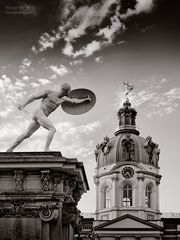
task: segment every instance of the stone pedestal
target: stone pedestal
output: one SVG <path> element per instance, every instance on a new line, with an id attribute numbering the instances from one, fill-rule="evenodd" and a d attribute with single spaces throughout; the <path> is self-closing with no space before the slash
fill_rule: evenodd
<path id="1" fill-rule="evenodd" d="M 69 240 L 74 239 L 74 234 L 78 231 L 80 215 L 77 208 L 77 204 L 81 197 L 81 195 L 89 190 L 88 184 L 83 164 L 75 159 L 69 159 L 62 157 L 60 152 L 16 152 L 12 153 L 0 153 L 0 240 Z"/>

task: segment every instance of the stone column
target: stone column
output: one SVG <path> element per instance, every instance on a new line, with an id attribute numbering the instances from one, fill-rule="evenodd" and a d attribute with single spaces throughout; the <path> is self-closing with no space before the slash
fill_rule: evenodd
<path id="1" fill-rule="evenodd" d="M 117 207 L 117 182 L 118 178 L 117 175 L 115 175 L 111 178 L 112 182 L 112 194 L 113 196 L 112 207 Z"/>
<path id="2" fill-rule="evenodd" d="M 145 191 L 143 187 L 143 184 L 144 178 L 143 174 L 140 173 L 138 177 L 139 185 L 138 183 L 139 187 L 139 194 L 138 199 L 139 197 L 138 207 L 140 208 L 144 208 L 145 202 Z"/>
<path id="3" fill-rule="evenodd" d="M 157 211 L 158 209 L 159 211 L 159 188 L 160 180 L 156 180 L 156 207 L 155 205 Z"/>
<path id="4" fill-rule="evenodd" d="M 94 182 L 96 186 L 96 211 L 97 213 L 100 209 L 99 208 L 100 194 L 99 183 L 100 183 L 98 178 L 96 177 L 94 177 Z M 97 217 L 96 215 L 96 220 L 98 220 Z"/>
<path id="5" fill-rule="evenodd" d="M 57 205 L 52 205 L 50 204 L 42 206 L 41 207 L 39 214 L 39 216 L 42 222 L 42 240 L 63 240 L 62 235 L 62 204 L 60 201 L 57 207 Z"/>
<path id="6" fill-rule="evenodd" d="M 51 223 L 51 239 L 49 240 L 64 240 L 62 234 L 62 202 L 59 202 L 59 204 L 57 212 L 58 215 L 57 220 Z"/>
<path id="7" fill-rule="evenodd" d="M 43 222 L 42 220 L 42 240 L 50 240 L 50 234 L 49 223 L 47 222 Z"/>

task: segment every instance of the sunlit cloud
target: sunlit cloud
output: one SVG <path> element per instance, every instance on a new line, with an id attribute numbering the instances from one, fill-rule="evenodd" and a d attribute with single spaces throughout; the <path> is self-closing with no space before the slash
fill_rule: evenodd
<path id="1" fill-rule="evenodd" d="M 48 79 L 42 78 L 44 79 L 36 79 L 43 85 L 45 85 L 51 83 Z"/>
<path id="2" fill-rule="evenodd" d="M 89 57 L 95 52 L 108 46 L 113 43 L 116 35 L 120 35 L 122 31 L 126 31 L 126 27 L 122 20 L 135 15 L 139 14 L 143 12 L 148 13 L 153 9 L 154 4 L 154 0 L 138 0 L 132 9 L 128 8 L 126 12 L 120 15 L 121 5 L 120 0 L 106 0 L 96 3 L 89 5 L 85 2 L 81 6 L 77 8 L 74 0 L 66 1 L 65 0 L 61 2 L 59 7 L 60 11 L 59 13 L 60 23 L 59 27 L 57 31 L 52 31 L 51 34 L 46 32 L 41 35 L 38 44 L 39 47 L 32 46 L 32 50 L 36 53 L 44 51 L 48 48 L 53 48 L 56 42 L 62 39 L 65 43 L 65 45 L 62 49 L 63 54 L 69 57 L 75 58 L 80 56 Z M 75 49 L 74 42 L 80 41 L 81 37 L 87 35 L 91 30 L 91 38 L 89 42 L 84 45 L 79 49 Z M 105 27 L 101 28 L 101 24 L 105 18 L 109 16 L 110 13 L 112 15 L 109 19 L 109 23 Z M 99 26 L 99 32 L 92 30 Z M 112 6 L 115 6 L 115 10 L 112 11 Z M 123 40 L 120 42 L 124 42 Z"/>
<path id="3" fill-rule="evenodd" d="M 97 57 L 96 56 L 95 61 L 98 63 L 103 63 L 103 57 L 101 56 Z"/>
<path id="4" fill-rule="evenodd" d="M 49 68 L 56 74 L 62 77 L 69 72 L 67 68 L 63 65 L 57 66 L 53 65 L 52 64 Z"/>

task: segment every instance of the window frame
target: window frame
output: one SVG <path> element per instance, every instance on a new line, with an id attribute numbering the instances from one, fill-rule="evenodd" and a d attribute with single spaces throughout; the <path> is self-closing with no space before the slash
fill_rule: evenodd
<path id="1" fill-rule="evenodd" d="M 126 183 L 123 187 L 123 207 L 132 207 L 133 205 L 133 189 L 131 184 L 130 183 Z"/>
<path id="2" fill-rule="evenodd" d="M 147 185 L 145 189 L 145 207 L 150 208 L 151 208 L 152 204 L 152 187 L 149 185 Z"/>
<path id="3" fill-rule="evenodd" d="M 104 189 L 104 197 L 103 195 L 104 199 L 104 204 L 103 202 L 104 208 L 110 208 L 111 204 L 110 199 L 110 190 L 109 186 L 106 186 Z"/>

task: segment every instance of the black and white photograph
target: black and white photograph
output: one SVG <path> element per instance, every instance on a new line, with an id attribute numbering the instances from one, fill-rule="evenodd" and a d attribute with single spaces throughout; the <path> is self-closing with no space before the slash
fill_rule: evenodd
<path id="1" fill-rule="evenodd" d="M 176 0 L 0 0 L 0 240 L 180 240 L 180 163 L 179 159 L 180 113 L 180 1 Z"/>

